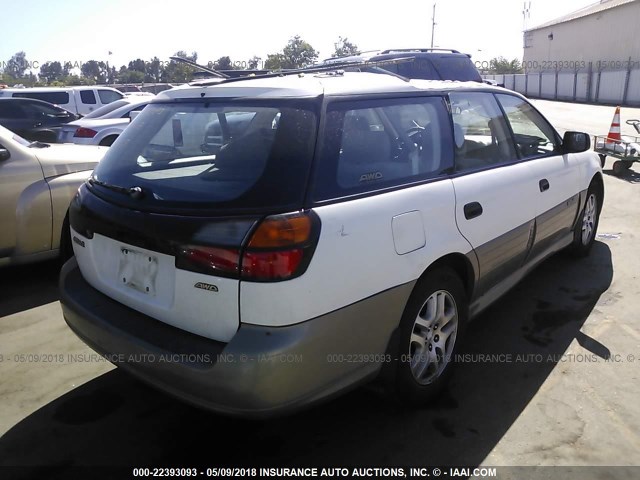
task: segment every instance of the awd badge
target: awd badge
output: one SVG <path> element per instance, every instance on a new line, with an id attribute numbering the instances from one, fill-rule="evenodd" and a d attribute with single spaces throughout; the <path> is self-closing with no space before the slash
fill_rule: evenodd
<path id="1" fill-rule="evenodd" d="M 198 282 L 193 286 L 196 288 L 201 289 L 212 292 L 217 292 L 219 291 L 217 286 L 215 285 L 210 284 L 202 282 Z"/>

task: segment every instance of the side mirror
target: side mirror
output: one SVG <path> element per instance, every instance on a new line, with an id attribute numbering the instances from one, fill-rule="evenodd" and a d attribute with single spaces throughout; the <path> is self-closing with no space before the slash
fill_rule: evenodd
<path id="1" fill-rule="evenodd" d="M 591 146 L 590 136 L 586 133 L 581 132 L 567 131 L 564 135 L 563 139 L 562 148 L 563 153 L 579 153 L 588 150 Z"/>
<path id="2" fill-rule="evenodd" d="M 141 112 L 142 111 L 137 110 L 139 111 L 131 111 L 129 114 L 129 118 L 131 123 Z"/>
<path id="3" fill-rule="evenodd" d="M 9 151 L 3 147 L 1 145 L 0 147 L 0 161 L 4 161 L 9 159 L 11 155 Z"/>

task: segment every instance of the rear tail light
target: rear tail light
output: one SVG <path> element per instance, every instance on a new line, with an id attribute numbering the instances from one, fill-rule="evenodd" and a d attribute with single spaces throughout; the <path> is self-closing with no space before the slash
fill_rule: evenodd
<path id="1" fill-rule="evenodd" d="M 278 281 L 290 279 L 302 275 L 308 266 L 316 246 L 320 230 L 320 220 L 314 212 L 306 212 L 266 217 L 249 236 L 243 248 L 187 245 L 179 248 L 175 267 L 212 275 L 235 278 L 251 281 Z"/>
<path id="2" fill-rule="evenodd" d="M 97 131 L 88 128 L 80 127 L 81 128 L 77 128 L 74 137 L 79 138 L 93 138 L 97 133 Z"/>
<path id="3" fill-rule="evenodd" d="M 179 268 L 217 276 L 229 276 L 234 277 L 238 275 L 239 269 L 240 249 L 233 249 L 190 245 L 181 247 L 178 253 L 175 267 Z"/>

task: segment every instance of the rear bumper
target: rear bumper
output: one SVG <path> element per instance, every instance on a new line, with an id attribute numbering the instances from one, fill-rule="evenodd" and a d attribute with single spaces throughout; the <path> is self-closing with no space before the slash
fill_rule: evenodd
<path id="1" fill-rule="evenodd" d="M 70 328 L 88 345 L 114 363 L 148 383 L 187 402 L 222 413 L 258 417 L 265 417 L 288 413 L 336 394 L 375 376 L 385 361 L 391 360 L 384 356 L 391 334 L 398 324 L 405 304 L 413 287 L 413 282 L 386 291 L 342 309 L 296 325 L 274 328 L 243 324 L 229 343 L 222 343 L 186 332 L 153 319 L 116 302 L 93 288 L 83 279 L 74 257 L 62 269 L 60 279 L 61 302 L 65 319 Z"/>

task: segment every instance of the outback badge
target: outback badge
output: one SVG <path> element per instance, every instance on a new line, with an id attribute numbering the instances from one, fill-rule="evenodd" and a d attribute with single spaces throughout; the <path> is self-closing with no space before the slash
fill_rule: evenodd
<path id="1" fill-rule="evenodd" d="M 202 282 L 197 282 L 193 287 L 197 288 L 212 292 L 217 292 L 219 291 L 217 286 L 215 285 L 210 284 Z"/>
<path id="2" fill-rule="evenodd" d="M 85 242 L 79 239 L 78 237 L 74 236 L 73 237 L 73 242 L 82 247 L 85 248 Z"/>

